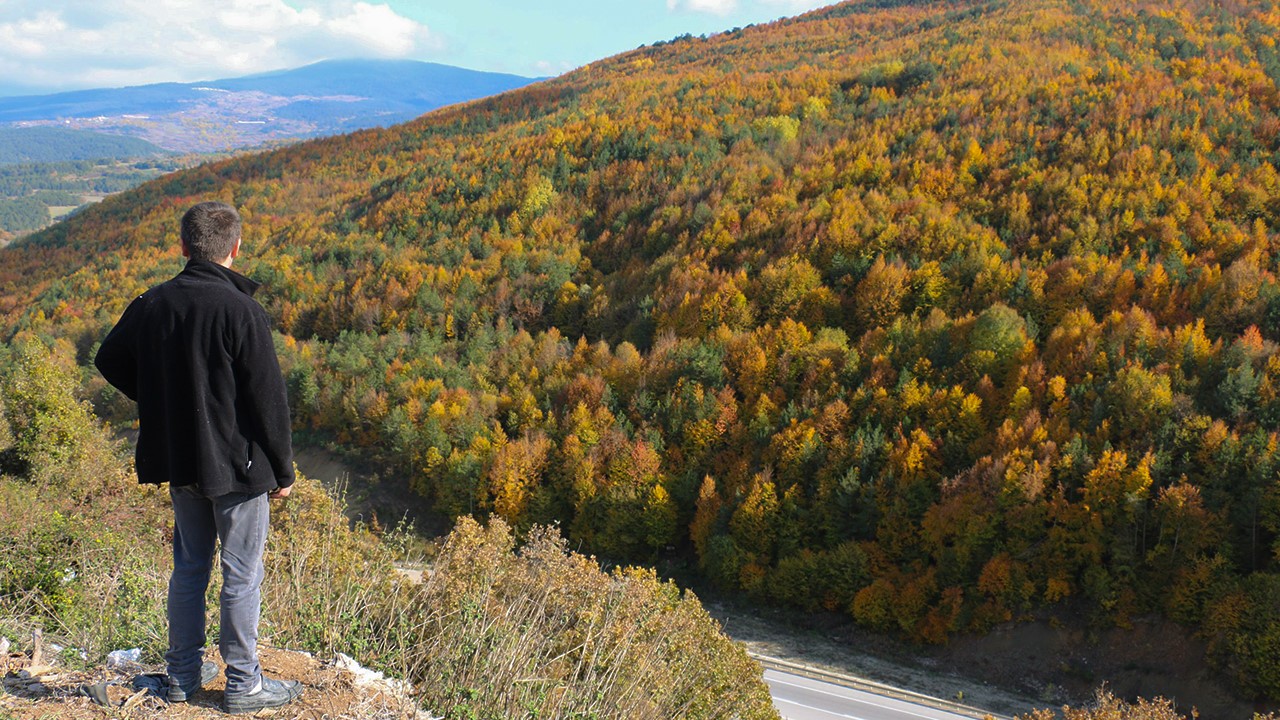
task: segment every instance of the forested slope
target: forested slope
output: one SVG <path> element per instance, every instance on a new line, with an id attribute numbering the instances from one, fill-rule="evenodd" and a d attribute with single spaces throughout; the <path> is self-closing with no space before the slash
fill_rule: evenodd
<path id="1" fill-rule="evenodd" d="M 556 520 L 585 548 L 611 558 L 643 562 L 669 547 L 691 554 L 714 582 L 764 601 L 847 612 L 861 624 L 935 642 L 1054 606 L 1109 625 L 1154 612 L 1205 631 L 1215 661 L 1250 695 L 1280 696 L 1280 284 L 1280 10 L 1271 2 L 1029 0 L 1025 2 L 852 2 L 779 23 L 643 48 L 503 96 L 443 110 L 404 126 L 320 141 L 178 173 L 102 204 L 0 255 L 0 306 L 9 329 L 72 337 L 85 358 L 133 295 L 180 268 L 175 223 L 188 203 L 213 196 L 238 204 L 247 219 L 244 271 L 267 284 L 261 297 L 278 325 L 298 426 L 326 433 L 389 465 L 447 513 L 498 513 L 518 528 Z"/>
<path id="2" fill-rule="evenodd" d="M 158 158 L 171 154 L 166 151 L 142 139 L 93 132 L 44 127 L 0 127 L 0 165 L 31 163 L 69 162 L 104 159 Z"/>

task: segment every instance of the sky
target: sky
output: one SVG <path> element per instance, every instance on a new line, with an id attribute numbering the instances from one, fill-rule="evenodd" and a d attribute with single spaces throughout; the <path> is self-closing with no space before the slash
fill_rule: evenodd
<path id="1" fill-rule="evenodd" d="M 423 60 L 481 70 L 536 76 L 556 75 L 610 55 L 684 34 L 709 34 L 801 13 L 835 1 L 823 0 L 0 0 L 0 96 L 59 92 L 68 90 L 219 79 L 300 66 L 326 59 L 369 57 Z"/>

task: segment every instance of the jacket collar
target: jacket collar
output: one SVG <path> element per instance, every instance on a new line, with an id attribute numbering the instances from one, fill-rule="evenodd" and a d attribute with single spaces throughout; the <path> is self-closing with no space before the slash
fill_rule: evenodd
<path id="1" fill-rule="evenodd" d="M 191 277 L 219 279 L 232 284 L 236 289 L 252 297 L 261 285 L 259 283 L 235 271 L 213 262 L 196 259 L 191 259 L 180 274 Z"/>

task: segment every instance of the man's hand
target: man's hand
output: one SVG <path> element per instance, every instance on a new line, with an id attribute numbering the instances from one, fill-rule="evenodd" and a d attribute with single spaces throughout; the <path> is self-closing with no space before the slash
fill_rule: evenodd
<path id="1" fill-rule="evenodd" d="M 292 487 L 277 488 L 269 493 L 269 498 L 274 499 L 280 499 L 288 497 L 291 491 Z"/>

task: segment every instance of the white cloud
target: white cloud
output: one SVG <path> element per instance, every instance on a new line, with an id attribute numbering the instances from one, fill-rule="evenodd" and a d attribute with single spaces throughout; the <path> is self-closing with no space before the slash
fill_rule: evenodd
<path id="1" fill-rule="evenodd" d="M 357 2 L 349 14 L 327 21 L 326 26 L 336 37 L 345 37 L 381 55 L 402 56 L 414 50 L 420 42 L 426 40 L 425 28 L 413 20 L 401 16 L 388 6 Z"/>
<path id="2" fill-rule="evenodd" d="M 46 39 L 54 37 L 65 30 L 65 25 L 55 12 L 41 11 L 34 15 L 16 22 L 0 25 L 0 45 L 7 48 L 6 55 L 19 58 L 40 58 L 46 54 Z"/>
<path id="3" fill-rule="evenodd" d="M 679 10 L 707 13 L 722 16 L 726 16 L 739 10 L 740 4 L 739 0 L 667 0 L 667 8 L 672 11 Z M 761 5 L 782 8 L 785 13 L 789 14 L 798 13 L 831 4 L 835 0 L 754 0 Z"/>
<path id="4" fill-rule="evenodd" d="M 667 6 L 669 10 L 683 9 L 695 12 L 703 12 L 718 15 L 728 15 L 737 9 L 738 5 L 737 0 L 667 0 Z"/>
<path id="5" fill-rule="evenodd" d="M 785 8 L 790 12 L 798 13 L 814 9 L 828 5 L 834 4 L 833 0 L 760 0 L 763 4 L 773 6 L 781 6 Z"/>
<path id="6" fill-rule="evenodd" d="M 43 90 L 132 85 L 166 81 L 197 81 L 302 65 L 328 58 L 355 57 L 413 57 L 438 48 L 439 42 L 425 25 L 397 13 L 387 3 L 352 0 L 135 0 L 5 0 L 0 3 L 0 68 L 4 68 L 7 82 Z"/>
<path id="7" fill-rule="evenodd" d="M 573 63 L 562 61 L 555 62 L 546 60 L 539 60 L 533 63 L 533 67 L 536 75 L 545 77 L 556 76 L 566 73 L 579 67 Z"/>

